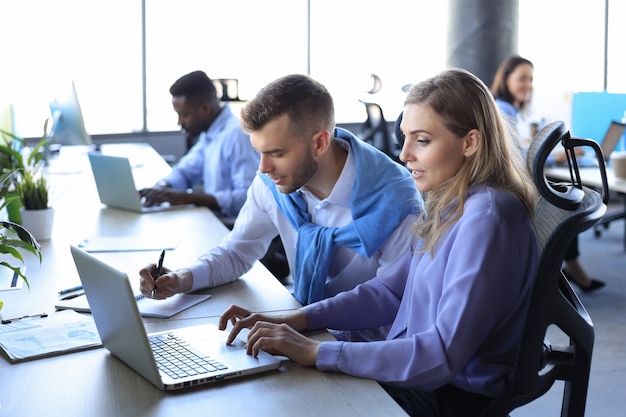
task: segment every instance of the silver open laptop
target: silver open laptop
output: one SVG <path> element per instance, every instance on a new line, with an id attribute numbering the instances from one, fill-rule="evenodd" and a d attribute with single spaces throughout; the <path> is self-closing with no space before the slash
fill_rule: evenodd
<path id="1" fill-rule="evenodd" d="M 172 206 L 165 204 L 157 206 L 147 207 L 143 206 L 142 202 L 135 184 L 132 168 L 128 158 L 119 156 L 108 155 L 96 152 L 90 152 L 88 156 L 94 178 L 101 203 L 113 207 L 139 212 L 150 212 L 179 207 L 187 207 L 185 206 Z"/>
<path id="2" fill-rule="evenodd" d="M 615 149 L 619 141 L 626 129 L 626 124 L 614 121 L 612 121 L 603 138 L 600 143 L 600 147 L 602 151 L 605 162 L 608 166 L 610 159 L 611 154 Z M 598 162 L 594 152 L 591 150 L 581 157 L 577 158 L 577 162 L 580 167 L 598 167 Z"/>
<path id="3" fill-rule="evenodd" d="M 215 325 L 210 324 L 187 327 L 169 331 L 147 334 L 130 284 L 126 273 L 117 270 L 75 246 L 71 246 L 71 252 L 89 303 L 94 320 L 104 347 L 143 377 L 162 390 L 172 390 L 195 385 L 212 383 L 223 380 L 272 370 L 280 367 L 282 358 L 260 351 L 257 359 L 246 353 L 244 342 L 238 338 L 231 346 L 226 345 L 227 332 L 219 331 Z M 175 370 L 162 363 L 170 354 L 166 351 L 172 347 L 165 347 L 166 343 L 172 344 L 192 353 L 194 363 L 182 369 Z"/>

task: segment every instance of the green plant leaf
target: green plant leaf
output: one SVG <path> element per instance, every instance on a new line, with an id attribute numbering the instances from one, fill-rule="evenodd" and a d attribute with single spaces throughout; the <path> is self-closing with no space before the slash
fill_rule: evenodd
<path id="1" fill-rule="evenodd" d="M 8 254 L 12 256 L 22 262 L 24 261 L 22 255 L 15 247 L 7 246 L 6 245 L 4 241 L 3 241 L 1 246 L 0 247 L 0 253 L 4 254 Z"/>
<path id="2" fill-rule="evenodd" d="M 24 280 L 24 281 L 30 291 L 30 285 L 27 278 L 23 273 L 20 267 L 16 267 L 12 265 L 7 262 L 0 262 L 0 265 L 10 269 Z"/>
<path id="3" fill-rule="evenodd" d="M 44 154 L 45 147 L 48 143 L 48 120 L 45 120 L 42 139 L 30 149 L 26 161 L 19 149 L 26 149 L 27 145 L 24 139 L 18 137 L 10 132 L 0 129 L 1 136 L 0 145 L 0 200 L 1 198 L 0 209 L 5 209 L 9 203 L 19 198 L 26 209 L 48 208 L 48 201 L 49 191 L 47 181 L 39 170 Z M 23 252 L 29 252 L 38 257 L 40 264 L 42 260 L 41 246 L 30 232 L 19 224 L 9 221 L 0 221 L 0 253 L 9 255 L 21 264 L 24 263 Z M 13 265 L 10 260 L 0 261 L 0 267 L 8 268 L 21 277 L 30 289 L 29 283 L 20 266 Z M 14 141 L 18 141 L 20 146 L 14 146 Z M 4 303 L 0 300 L 0 310 Z"/>
<path id="4" fill-rule="evenodd" d="M 8 184 L 12 184 L 20 198 L 25 209 L 30 210 L 44 209 L 49 207 L 49 188 L 47 180 L 40 170 L 40 166 L 45 154 L 45 148 L 51 139 L 48 136 L 48 119 L 45 119 L 42 138 L 36 145 L 29 149 L 28 155 L 25 161 L 22 152 L 17 150 L 13 145 L 13 141 L 21 142 L 19 149 L 28 149 L 25 140 L 9 132 L 0 129 L 3 138 L 4 144 L 0 145 L 0 161 L 4 160 L 1 167 L 3 171 L 15 171 Z M 7 192 L 4 188 L 0 187 L 0 190 Z"/>
<path id="5" fill-rule="evenodd" d="M 12 239 L 11 236 L 3 235 L 0 238 L 0 253 L 9 253 L 21 260 L 21 254 L 19 257 L 14 255 L 13 252 L 17 248 L 23 249 L 36 255 L 41 263 L 42 257 L 41 250 L 41 246 L 30 232 L 22 226 L 16 223 L 8 221 L 0 221 L 0 226 L 9 231 L 14 233 L 11 233 L 20 239 Z"/>

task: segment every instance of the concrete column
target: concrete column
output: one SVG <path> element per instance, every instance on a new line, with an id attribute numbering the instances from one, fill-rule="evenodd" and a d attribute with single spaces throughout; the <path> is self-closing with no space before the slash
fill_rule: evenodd
<path id="1" fill-rule="evenodd" d="M 449 23 L 447 49 L 447 66 L 452 67 L 460 67 L 472 72 L 490 86 L 496 71 L 502 60 L 509 55 L 517 53 L 518 47 L 518 16 L 519 0 L 449 0 Z"/>

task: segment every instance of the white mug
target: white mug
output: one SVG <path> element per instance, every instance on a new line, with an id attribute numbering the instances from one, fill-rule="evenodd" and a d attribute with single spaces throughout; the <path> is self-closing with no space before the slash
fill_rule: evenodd
<path id="1" fill-rule="evenodd" d="M 626 152 L 613 152 L 611 155 L 611 159 L 614 172 L 615 176 L 618 178 L 626 179 Z"/>

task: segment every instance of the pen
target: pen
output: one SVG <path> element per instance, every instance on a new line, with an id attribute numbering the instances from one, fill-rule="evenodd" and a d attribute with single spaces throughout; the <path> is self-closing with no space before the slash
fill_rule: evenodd
<path id="1" fill-rule="evenodd" d="M 76 291 L 83 289 L 83 285 L 79 285 L 72 288 L 62 290 L 58 291 L 58 294 L 61 295 L 71 292 Z"/>
<path id="2" fill-rule="evenodd" d="M 153 295 L 156 288 L 157 290 L 156 282 L 160 275 L 163 264 L 165 252 L 165 248 L 161 253 L 159 259 L 154 279 L 154 284 Z"/>
<path id="3" fill-rule="evenodd" d="M 17 272 L 14 272 L 10 286 L 11 288 L 15 288 L 17 285 L 18 277 L 19 277 Z"/>
<path id="4" fill-rule="evenodd" d="M 64 295 L 60 297 L 60 300 L 64 300 L 62 301 L 69 300 L 75 298 L 76 298 L 85 294 L 84 291 L 79 291 L 81 292 L 78 292 L 71 294 Z"/>
<path id="5" fill-rule="evenodd" d="M 39 313 L 41 314 L 26 315 L 9 319 L 2 320 L 1 323 L 4 324 L 9 324 L 13 322 L 28 318 L 43 318 L 48 317 L 48 313 Z"/>

